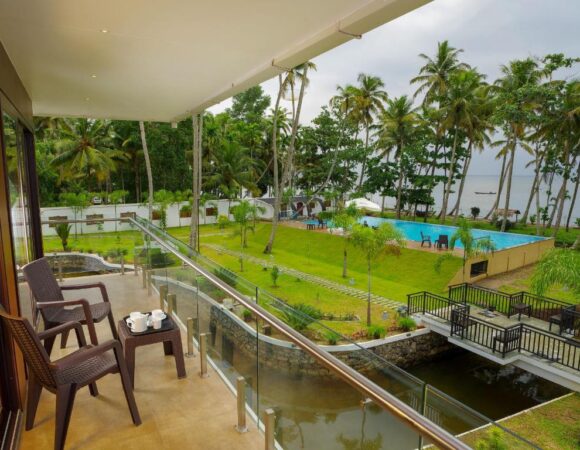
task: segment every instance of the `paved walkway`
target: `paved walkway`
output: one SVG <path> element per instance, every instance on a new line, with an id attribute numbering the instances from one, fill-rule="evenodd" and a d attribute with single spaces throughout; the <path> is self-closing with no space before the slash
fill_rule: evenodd
<path id="1" fill-rule="evenodd" d="M 307 281 L 361 300 L 366 300 L 368 295 L 367 291 L 362 290 L 350 287 L 328 280 L 324 278 L 281 265 L 277 263 L 275 264 L 268 260 L 241 253 L 216 244 L 212 244 L 202 243 L 201 245 L 219 252 L 238 258 L 243 257 L 246 261 L 266 267 L 270 268 L 277 265 L 281 272 L 300 279 Z M 403 303 L 374 294 L 371 294 L 371 302 L 375 304 L 389 308 L 396 308 L 402 306 Z"/>

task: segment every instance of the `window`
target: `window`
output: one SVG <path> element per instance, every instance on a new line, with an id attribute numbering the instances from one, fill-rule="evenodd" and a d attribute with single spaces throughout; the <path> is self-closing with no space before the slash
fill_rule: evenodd
<path id="1" fill-rule="evenodd" d="M 472 277 L 487 273 L 488 264 L 487 260 L 479 262 L 475 263 L 474 262 L 471 266 L 470 274 L 471 276 Z"/>

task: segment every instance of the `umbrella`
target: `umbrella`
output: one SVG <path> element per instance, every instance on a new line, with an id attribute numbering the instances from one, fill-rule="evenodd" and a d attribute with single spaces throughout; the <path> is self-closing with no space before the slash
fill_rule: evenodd
<path id="1" fill-rule="evenodd" d="M 381 212 L 381 207 L 377 204 L 365 198 L 355 198 L 357 199 L 352 199 L 346 202 L 347 207 L 353 204 L 359 209 L 370 212 Z"/>

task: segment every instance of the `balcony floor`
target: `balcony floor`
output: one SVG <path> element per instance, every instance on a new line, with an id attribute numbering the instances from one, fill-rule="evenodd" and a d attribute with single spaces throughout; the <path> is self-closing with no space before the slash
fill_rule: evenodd
<path id="1" fill-rule="evenodd" d="M 238 434 L 234 428 L 237 419 L 235 397 L 210 366 L 208 379 L 199 378 L 199 356 L 185 359 L 187 378 L 177 379 L 174 358 L 163 354 L 163 345 L 157 344 L 138 348 L 136 352 L 135 387 L 134 391 L 143 424 L 136 428 L 132 423 L 118 374 L 105 376 L 98 384 L 100 395 L 95 398 L 91 397 L 87 387 L 77 393 L 66 442 L 66 449 L 106 449 L 110 448 L 137 449 L 172 449 L 176 448 L 199 449 L 254 449 L 263 447 L 263 437 L 248 417 L 249 433 Z M 72 284 L 101 281 L 106 284 L 116 320 L 120 319 L 133 310 L 149 310 L 159 307 L 158 297 L 149 297 L 146 290 L 141 287 L 141 278 L 130 273 L 124 276 L 118 274 L 67 279 L 63 284 Z M 43 390 L 34 427 L 31 431 L 21 431 L 21 449 L 49 449 L 53 447 L 55 419 L 55 395 Z M 112 337 L 107 320 L 96 325 L 99 341 L 104 342 Z M 74 334 L 70 336 L 67 349 L 54 348 L 52 358 L 55 359 L 76 349 Z M 98 298 L 98 290 L 84 291 L 83 296 L 90 300 Z M 81 297 L 68 292 L 67 298 Z M 60 345 L 58 338 L 55 347 Z"/>

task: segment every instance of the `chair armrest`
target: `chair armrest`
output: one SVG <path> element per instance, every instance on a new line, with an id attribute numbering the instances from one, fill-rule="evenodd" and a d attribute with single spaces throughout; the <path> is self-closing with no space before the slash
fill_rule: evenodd
<path id="1" fill-rule="evenodd" d="M 122 354 L 122 350 L 120 342 L 115 340 L 111 340 L 95 346 L 85 347 L 84 349 L 80 349 L 73 353 L 63 358 L 52 362 L 52 365 L 58 370 L 66 369 L 70 367 L 73 367 L 87 360 L 111 350 L 115 350 L 116 354 L 119 350 Z"/>
<path id="2" fill-rule="evenodd" d="M 108 294 L 105 285 L 101 281 L 97 283 L 84 284 L 70 285 L 64 285 L 60 286 L 60 290 L 76 290 L 96 288 L 100 288 L 102 298 L 104 302 L 109 302 Z"/>
<path id="3" fill-rule="evenodd" d="M 76 332 L 79 346 L 80 347 L 86 346 L 86 341 L 82 326 L 79 322 L 70 321 L 72 322 L 67 322 L 43 331 L 38 333 L 38 336 L 40 340 L 56 336 L 56 335 L 61 334 L 74 328 Z"/>
<path id="4" fill-rule="evenodd" d="M 37 308 L 42 309 L 49 307 L 53 307 L 57 306 L 59 307 L 75 305 L 81 305 L 85 314 L 85 318 L 89 332 L 90 340 L 93 345 L 98 345 L 98 342 L 95 329 L 93 317 L 90 309 L 89 302 L 85 299 L 79 299 L 75 300 L 63 300 L 51 302 L 36 302 Z"/>

